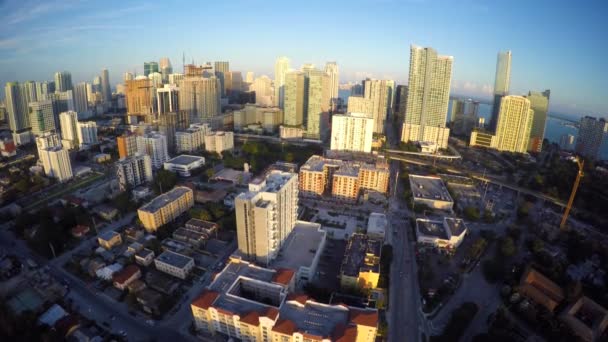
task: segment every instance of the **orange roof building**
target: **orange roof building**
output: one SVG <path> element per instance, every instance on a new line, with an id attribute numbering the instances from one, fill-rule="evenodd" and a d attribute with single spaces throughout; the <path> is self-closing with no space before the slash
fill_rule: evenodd
<path id="1" fill-rule="evenodd" d="M 564 300 L 564 293 L 562 288 L 537 271 L 530 267 L 524 274 L 521 279 L 519 289 L 520 294 L 532 301 L 544 307 L 552 313 L 558 305 Z"/>

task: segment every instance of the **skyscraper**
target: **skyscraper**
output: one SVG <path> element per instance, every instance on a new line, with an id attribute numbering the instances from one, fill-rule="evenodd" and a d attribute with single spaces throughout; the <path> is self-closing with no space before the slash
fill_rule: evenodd
<path id="1" fill-rule="evenodd" d="M 32 134 L 36 135 L 40 135 L 44 133 L 56 130 L 56 124 L 54 116 L 53 108 L 53 104 L 52 100 L 42 100 L 44 101 L 30 102 L 29 105 L 29 114 L 30 124 L 32 128 Z"/>
<path id="2" fill-rule="evenodd" d="M 22 93 L 20 84 L 17 82 L 7 82 L 5 88 L 5 103 L 7 111 L 9 126 L 12 132 L 19 132 L 30 127 L 29 116 L 29 109 L 26 97 Z"/>
<path id="3" fill-rule="evenodd" d="M 159 66 L 157 62 L 151 61 L 153 62 L 144 62 L 144 76 L 146 76 L 147 77 L 150 73 L 155 72 L 159 72 Z"/>
<path id="4" fill-rule="evenodd" d="M 274 102 L 274 92 L 272 88 L 272 81 L 267 75 L 263 75 L 255 79 L 250 87 L 251 90 L 255 92 L 256 104 L 264 106 L 272 106 Z"/>
<path id="5" fill-rule="evenodd" d="M 123 81 L 124 81 L 126 85 L 126 82 L 134 79 L 134 77 L 133 73 L 129 72 L 125 72 L 123 77 Z"/>
<path id="6" fill-rule="evenodd" d="M 93 145 L 98 143 L 97 130 L 97 126 L 96 122 L 92 121 L 86 122 L 78 122 L 77 127 L 77 134 L 79 143 L 81 147 L 84 145 Z"/>
<path id="7" fill-rule="evenodd" d="M 284 97 L 285 91 L 284 87 L 286 80 L 286 75 L 290 68 L 290 60 L 286 57 L 279 57 L 275 62 L 274 77 L 275 99 L 275 105 L 284 110 Z"/>
<path id="8" fill-rule="evenodd" d="M 364 92 L 363 97 L 372 100 L 372 117 L 374 121 L 374 133 L 384 134 L 384 126 L 387 116 L 389 107 L 388 107 L 391 97 L 391 93 L 392 89 L 388 86 L 395 83 L 385 80 L 375 80 L 367 79 L 362 82 Z"/>
<path id="9" fill-rule="evenodd" d="M 455 134 L 469 136 L 476 124 L 479 110 L 479 102 L 471 99 L 455 99 L 452 100 L 451 115 L 450 120 L 452 124 L 452 129 Z"/>
<path id="10" fill-rule="evenodd" d="M 398 116 L 398 120 L 402 123 L 405 117 L 406 107 L 407 105 L 408 87 L 407 85 L 398 85 L 396 88 L 396 93 L 395 100 L 393 105 L 393 109 L 394 115 Z"/>
<path id="11" fill-rule="evenodd" d="M 366 114 L 360 113 L 350 113 L 348 114 L 336 114 L 332 116 L 331 142 L 331 150 L 362 152 L 371 153 L 373 133 L 373 119 Z"/>
<path id="12" fill-rule="evenodd" d="M 215 76 L 219 79 L 221 86 L 221 95 L 222 97 L 226 96 L 226 92 L 227 88 L 226 79 L 230 70 L 229 67 L 229 62 L 225 61 L 218 61 L 214 62 L 214 68 Z"/>
<path id="13" fill-rule="evenodd" d="M 533 112 L 530 108 L 530 101 L 526 98 L 522 96 L 511 96 L 507 95 L 502 97 L 500 105 L 500 111 L 498 117 L 498 122 L 496 131 L 497 149 L 503 151 L 521 153 L 525 153 L 528 147 L 533 116 Z"/>
<path id="14" fill-rule="evenodd" d="M 439 148 L 446 148 L 449 136 L 449 129 L 445 127 L 449 99 L 453 60 L 453 56 L 441 56 L 432 48 L 425 48 L 412 45 L 410 49 L 410 63 L 406 112 L 402 132 L 401 140 L 405 142 L 416 141 L 434 142 Z"/>
<path id="15" fill-rule="evenodd" d="M 110 85 L 109 74 L 108 70 L 107 69 L 103 69 L 101 73 L 101 87 L 102 97 L 104 101 L 108 103 L 111 102 L 112 98 L 112 93 Z"/>
<path id="16" fill-rule="evenodd" d="M 254 260 L 267 266 L 276 257 L 283 243 L 293 228 L 297 220 L 298 200 L 298 174 L 274 170 L 266 174 L 264 178 L 255 180 L 249 184 L 249 191 L 238 195 L 235 200 L 235 211 L 237 226 L 237 239 L 239 252 L 248 260 Z"/>
<path id="17" fill-rule="evenodd" d="M 339 70 L 338 66 L 336 62 L 327 62 L 325 66 L 325 71 L 328 75 L 330 80 L 329 83 L 329 93 L 331 109 L 333 110 L 337 109 L 338 100 L 339 96 Z"/>
<path id="18" fill-rule="evenodd" d="M 79 147 L 78 132 L 78 116 L 77 112 L 73 111 L 69 111 L 60 113 L 59 118 L 61 131 L 62 143 L 63 146 L 68 149 L 74 149 Z"/>
<path id="19" fill-rule="evenodd" d="M 76 85 L 73 92 L 74 98 L 74 110 L 81 116 L 79 117 L 83 119 L 88 117 L 89 111 L 87 93 L 87 83 L 82 82 Z"/>
<path id="20" fill-rule="evenodd" d="M 161 115 L 170 112 L 177 112 L 179 109 L 179 104 L 178 95 L 179 89 L 176 85 L 166 84 L 165 83 L 164 87 L 157 89 L 157 102 L 158 114 Z"/>
<path id="21" fill-rule="evenodd" d="M 329 116 L 328 114 L 330 106 L 330 77 L 323 71 L 315 69 L 304 71 L 305 77 L 305 112 L 306 134 L 309 138 L 318 139 L 323 139 L 327 131 L 329 131 Z"/>
<path id="22" fill-rule="evenodd" d="M 170 58 L 165 57 L 160 59 L 159 67 L 162 78 L 163 83 L 167 83 L 168 81 L 168 76 L 173 73 L 173 71 L 171 63 L 169 59 Z"/>
<path id="23" fill-rule="evenodd" d="M 511 66 L 511 60 L 512 56 L 511 51 L 498 52 L 496 70 L 494 92 L 494 99 L 491 118 L 490 121 L 490 130 L 495 131 L 497 127 L 498 117 L 500 110 L 501 98 L 509 94 Z"/>
<path id="24" fill-rule="evenodd" d="M 532 110 L 534 111 L 529 143 L 528 151 L 533 152 L 539 152 L 541 151 L 545 133 L 545 129 L 550 95 L 550 90 L 546 90 L 543 92 L 536 92 L 530 91 L 527 97 L 530 101 Z"/>
<path id="25" fill-rule="evenodd" d="M 125 158 L 134 155 L 137 151 L 137 143 L 136 138 L 138 137 L 134 134 L 127 133 L 117 137 L 117 143 L 119 158 Z"/>
<path id="26" fill-rule="evenodd" d="M 67 71 L 63 71 L 61 72 L 56 72 L 54 76 L 55 86 L 55 91 L 59 92 L 63 92 L 74 89 L 73 88 L 71 73 Z"/>
<path id="27" fill-rule="evenodd" d="M 199 76 L 190 76 L 185 78 L 179 82 L 179 109 L 188 112 L 191 118 L 206 119 L 219 115 L 221 111 L 221 105 L 220 101 L 221 91 L 221 87 L 220 80 L 214 76 L 208 78 L 204 78 Z"/>
<path id="28" fill-rule="evenodd" d="M 306 107 L 305 98 L 305 90 L 306 86 L 304 73 L 297 71 L 293 71 L 286 73 L 283 77 L 283 83 L 281 86 L 280 96 L 284 97 L 281 101 L 281 107 L 284 108 L 284 124 L 288 126 L 295 126 L 300 127 L 304 124 Z M 275 79 L 275 97 L 276 95 L 276 81 Z"/>
<path id="29" fill-rule="evenodd" d="M 127 115 L 144 116 L 147 122 L 151 121 L 150 117 L 154 112 L 154 107 L 155 103 L 153 94 L 154 90 L 150 80 L 144 77 L 138 78 L 126 82 L 126 99 Z"/>
<path id="30" fill-rule="evenodd" d="M 42 160 L 43 168 L 47 177 L 55 178 L 60 182 L 64 182 L 73 178 L 73 174 L 68 150 L 67 150 L 60 146 L 58 146 L 45 148 L 40 150 L 40 159 Z"/>
<path id="31" fill-rule="evenodd" d="M 603 118 L 597 119 L 594 117 L 586 116 L 580 119 L 580 126 L 576 140 L 575 152 L 583 156 L 594 160 L 600 158 L 600 148 L 607 137 L 608 133 L 608 122 Z"/>
<path id="32" fill-rule="evenodd" d="M 123 158 L 116 162 L 116 172 L 119 183 L 119 186 L 122 191 L 136 187 L 147 182 L 151 182 L 153 180 L 151 158 L 147 155 L 143 154 L 136 154 L 127 158 Z"/>
<path id="33" fill-rule="evenodd" d="M 254 82 L 254 72 L 250 71 L 249 70 L 246 74 L 245 82 L 250 84 Z"/>
<path id="34" fill-rule="evenodd" d="M 366 98 L 362 96 L 348 96 L 347 108 L 349 112 L 360 113 L 366 114 L 368 117 L 373 118 L 374 103 L 372 99 Z"/>
<path id="35" fill-rule="evenodd" d="M 145 154 L 150 156 L 153 168 L 158 169 L 162 168 L 164 163 L 169 159 L 166 137 L 158 132 L 152 132 L 144 134 L 143 136 L 137 136 L 137 147 L 138 153 Z"/>

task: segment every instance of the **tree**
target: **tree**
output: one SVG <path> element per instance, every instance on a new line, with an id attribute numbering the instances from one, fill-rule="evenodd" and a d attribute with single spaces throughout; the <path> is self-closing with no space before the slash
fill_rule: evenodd
<path id="1" fill-rule="evenodd" d="M 154 192 L 158 194 L 166 192 L 170 190 L 175 186 L 177 182 L 177 178 L 176 174 L 170 171 L 164 169 L 160 169 L 157 173 L 153 183 Z"/>
<path id="2" fill-rule="evenodd" d="M 480 216 L 480 213 L 478 208 L 477 207 L 469 206 L 467 207 L 465 207 L 463 213 L 465 218 L 470 221 L 475 221 L 479 220 Z"/>
<path id="3" fill-rule="evenodd" d="M 485 260 L 482 264 L 482 270 L 484 277 L 486 281 L 493 284 L 497 282 L 502 279 L 504 271 L 504 263 L 503 259 L 499 257 L 494 258 L 489 260 Z"/>
<path id="4" fill-rule="evenodd" d="M 194 218 L 206 221 L 212 221 L 213 219 L 211 214 L 207 209 L 201 208 L 191 208 L 189 212 L 191 218 Z"/>
<path id="5" fill-rule="evenodd" d="M 510 237 L 507 237 L 503 238 L 501 243 L 500 250 L 502 256 L 507 257 L 512 257 L 516 252 L 517 248 L 514 243 L 513 239 Z"/>

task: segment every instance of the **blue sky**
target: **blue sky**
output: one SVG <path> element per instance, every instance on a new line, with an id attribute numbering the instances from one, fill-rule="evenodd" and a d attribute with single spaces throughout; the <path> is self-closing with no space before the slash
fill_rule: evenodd
<path id="1" fill-rule="evenodd" d="M 284 1 L 262 0 L 143 2 L 138 1 L 0 0 L 0 83 L 15 80 L 50 80 L 55 71 L 70 70 L 75 82 L 90 81 L 103 68 L 109 68 L 112 85 L 120 82 L 125 71 L 142 72 L 144 61 L 169 57 L 176 71 L 181 71 L 183 51 L 188 61 L 229 60 L 231 70 L 248 71 L 272 76 L 274 59 L 282 54 L 292 59 L 292 67 L 299 68 L 302 63 L 311 62 L 321 67 L 328 59 L 337 61 L 341 69 L 341 82 L 358 81 L 365 77 L 388 78 L 407 83 L 410 44 L 434 47 L 439 53 L 454 56 L 452 93 L 480 96 L 488 95 L 492 91 L 497 51 L 510 49 L 513 53 L 511 90 L 515 94 L 550 88 L 552 92 L 551 109 L 563 113 L 606 116 L 608 112 L 607 87 L 608 23 L 605 18 L 608 8 L 607 1 L 568 1 L 420 0 Z"/>

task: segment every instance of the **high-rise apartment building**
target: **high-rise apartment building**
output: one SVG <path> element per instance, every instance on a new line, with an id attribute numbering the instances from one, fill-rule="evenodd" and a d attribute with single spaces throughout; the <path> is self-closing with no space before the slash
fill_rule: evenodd
<path id="1" fill-rule="evenodd" d="M 368 117 L 373 118 L 374 103 L 372 99 L 361 96 L 348 96 L 347 108 L 349 112 L 353 112 L 366 114 Z"/>
<path id="2" fill-rule="evenodd" d="M 157 93 L 157 102 L 158 114 L 160 115 L 171 112 L 177 112 L 179 109 L 179 99 L 178 97 L 179 89 L 176 85 L 170 84 L 166 84 L 161 88 L 156 89 Z"/>
<path id="3" fill-rule="evenodd" d="M 179 106 L 180 110 L 187 111 L 191 118 L 206 119 L 219 115 L 221 112 L 221 105 L 220 100 L 222 92 L 221 88 L 222 86 L 218 78 L 213 76 L 208 78 L 204 78 L 200 76 L 188 76 L 179 82 Z"/>
<path id="4" fill-rule="evenodd" d="M 123 81 L 126 83 L 126 82 L 134 79 L 135 77 L 133 73 L 129 72 L 125 72 L 123 77 Z"/>
<path id="5" fill-rule="evenodd" d="M 100 93 L 101 95 L 102 88 L 102 84 L 101 77 L 99 76 L 95 76 L 93 79 L 92 85 L 92 89 L 94 93 Z M 103 97 L 102 99 L 100 95 L 100 101 L 103 101 Z"/>
<path id="6" fill-rule="evenodd" d="M 55 178 L 60 182 L 64 182 L 74 177 L 73 176 L 72 169 L 68 150 L 59 146 L 49 147 L 40 150 L 40 158 L 43 163 L 43 168 L 47 177 Z"/>
<path id="7" fill-rule="evenodd" d="M 112 98 L 112 94 L 109 77 L 109 73 L 107 69 L 103 69 L 101 72 L 101 91 L 103 100 L 108 103 L 111 102 Z"/>
<path id="8" fill-rule="evenodd" d="M 200 149 L 204 146 L 205 140 L 205 135 L 211 132 L 211 130 L 208 124 L 191 124 L 190 127 L 184 130 L 176 131 L 175 136 L 175 149 L 177 153 L 188 152 L 196 151 Z"/>
<path id="9" fill-rule="evenodd" d="M 250 71 L 249 71 L 246 73 L 245 82 L 249 84 L 253 83 L 255 78 L 254 75 L 255 75 L 254 72 Z"/>
<path id="10" fill-rule="evenodd" d="M 54 82 L 43 81 L 41 82 L 36 82 L 36 98 L 42 100 L 48 99 L 50 94 L 55 91 L 54 90 Z"/>
<path id="11" fill-rule="evenodd" d="M 22 92 L 22 88 L 18 82 L 7 82 L 5 88 L 5 102 L 10 130 L 14 133 L 22 131 L 30 127 L 29 112 L 28 102 L 26 96 Z"/>
<path id="12" fill-rule="evenodd" d="M 136 187 L 147 182 L 151 182 L 153 178 L 151 158 L 147 155 L 143 154 L 137 154 L 121 159 L 115 163 L 116 167 L 116 173 L 119 183 L 120 188 L 123 192 L 128 189 Z"/>
<path id="13" fill-rule="evenodd" d="M 227 85 L 226 78 L 230 76 L 228 74 L 230 71 L 229 66 L 229 62 L 227 61 L 217 61 L 215 62 L 214 63 L 214 68 L 215 76 L 219 79 L 221 87 L 221 95 L 222 97 L 226 96 L 226 92 L 228 88 Z"/>
<path id="14" fill-rule="evenodd" d="M 430 47 L 425 48 L 412 45 L 410 49 L 410 62 L 408 92 L 406 107 L 406 113 L 402 130 L 401 140 L 405 142 L 414 141 L 432 142 L 441 148 L 446 148 L 449 136 L 449 129 L 445 127 L 450 91 L 453 57 L 438 55 L 436 51 Z"/>
<path id="15" fill-rule="evenodd" d="M 190 209 L 194 204 L 194 199 L 193 192 L 189 187 L 177 186 L 172 189 L 158 196 L 143 206 L 138 209 L 138 217 L 146 230 L 150 232 L 155 230 L 163 225 L 168 223 L 174 220 L 182 214 Z"/>
<path id="16" fill-rule="evenodd" d="M 339 96 L 339 68 L 336 62 L 327 62 L 325 66 L 325 71 L 329 78 L 329 89 L 330 105 L 333 110 L 337 109 L 338 100 Z"/>
<path id="17" fill-rule="evenodd" d="M 593 160 L 600 158 L 600 148 L 603 142 L 607 139 L 608 131 L 608 122 L 603 118 L 598 119 L 594 117 L 586 116 L 580 119 L 580 126 L 576 140 L 576 144 L 575 149 L 576 153 Z"/>
<path id="18" fill-rule="evenodd" d="M 89 117 L 89 108 L 87 94 L 87 83 L 82 82 L 78 84 L 74 87 L 73 93 L 74 101 L 74 110 L 79 114 L 82 119 Z"/>
<path id="19" fill-rule="evenodd" d="M 97 126 L 96 122 L 92 121 L 86 122 L 78 122 L 78 131 L 77 129 L 78 136 L 78 140 L 81 147 L 89 145 L 93 145 L 98 143 L 97 130 Z"/>
<path id="20" fill-rule="evenodd" d="M 374 133 L 384 134 L 384 126 L 390 108 L 389 104 L 391 103 L 392 95 L 392 87 L 394 87 L 394 82 L 385 80 L 375 80 L 367 79 L 362 82 L 363 86 L 363 97 L 372 101 L 372 117 L 374 121 Z M 351 112 L 353 111 L 349 108 Z"/>
<path id="21" fill-rule="evenodd" d="M 55 122 L 55 126 L 59 128 L 59 123 L 58 118 L 60 113 L 67 111 L 74 111 L 75 109 L 74 103 L 73 90 L 70 90 L 62 92 L 55 92 L 49 95 L 49 97 L 52 101 L 53 110 L 53 114 Z"/>
<path id="22" fill-rule="evenodd" d="M 127 115 L 143 116 L 149 119 L 145 121 L 152 121 L 149 118 L 154 112 L 155 105 L 154 96 L 154 89 L 150 79 L 137 77 L 135 80 L 127 81 L 126 84 L 126 97 Z"/>
<path id="23" fill-rule="evenodd" d="M 176 85 L 184 78 L 184 74 L 178 73 L 173 73 L 169 75 L 168 82 L 170 84 Z"/>
<path id="24" fill-rule="evenodd" d="M 137 135 L 129 133 L 126 133 L 122 135 L 117 137 L 117 143 L 119 158 L 125 158 L 134 155 L 137 151 Z"/>
<path id="25" fill-rule="evenodd" d="M 272 106 L 274 103 L 274 92 L 272 86 L 272 81 L 267 75 L 262 75 L 261 77 L 255 78 L 250 86 L 250 90 L 255 91 L 256 104 L 264 106 Z"/>
<path id="26" fill-rule="evenodd" d="M 274 71 L 274 87 L 275 95 L 274 97 L 275 105 L 283 109 L 284 109 L 285 84 L 286 80 L 286 75 L 289 71 L 290 67 L 290 60 L 286 57 L 278 57 L 275 62 Z"/>
<path id="27" fill-rule="evenodd" d="M 159 72 L 159 66 L 157 62 L 151 61 L 153 62 L 144 62 L 144 76 L 146 76 L 146 77 L 151 73 L 155 72 Z"/>
<path id="28" fill-rule="evenodd" d="M 293 228 L 297 219 L 298 197 L 298 174 L 274 170 L 259 178 L 253 180 L 249 185 L 249 191 L 238 195 L 235 199 L 235 210 L 237 225 L 237 238 L 239 251 L 246 259 L 253 260 L 266 265 L 275 259 L 283 243 Z"/>
<path id="29" fill-rule="evenodd" d="M 59 118 L 61 131 L 62 143 L 63 146 L 68 149 L 73 149 L 78 148 L 80 144 L 78 136 L 78 116 L 77 112 L 73 111 L 68 111 L 60 113 Z"/>
<path id="30" fill-rule="evenodd" d="M 332 116 L 331 145 L 331 150 L 362 152 L 370 153 L 371 151 L 373 135 L 373 119 L 362 113 L 351 113 L 347 114 L 341 115 L 336 114 Z"/>
<path id="31" fill-rule="evenodd" d="M 53 131 L 57 129 L 53 109 L 53 101 L 49 100 L 42 100 L 44 101 L 30 102 L 29 105 L 29 113 L 30 125 L 32 129 L 32 134 L 36 135 L 40 135 L 46 132 Z"/>
<path id="32" fill-rule="evenodd" d="M 511 96 L 507 95 L 502 97 L 500 105 L 500 109 L 496 131 L 497 149 L 501 151 L 520 153 L 527 152 L 532 124 L 533 112 L 530 107 L 530 101 L 526 98 L 522 96 Z"/>
<path id="33" fill-rule="evenodd" d="M 398 122 L 402 123 L 405 117 L 406 108 L 407 106 L 408 86 L 404 85 L 399 85 L 396 87 L 395 98 L 393 108 L 394 115 L 398 117 Z"/>
<path id="34" fill-rule="evenodd" d="M 310 138 L 319 139 L 324 138 L 326 133 L 329 129 L 329 117 L 328 113 L 330 108 L 330 78 L 325 72 L 315 69 L 304 71 L 305 77 L 305 110 L 306 136 Z"/>
<path id="35" fill-rule="evenodd" d="M 70 73 L 66 71 L 61 71 L 63 72 L 56 72 L 54 76 L 55 87 L 55 91 L 58 92 L 63 92 L 74 89 L 73 88 L 71 73 Z"/>
<path id="36" fill-rule="evenodd" d="M 205 146 L 205 150 L 209 152 L 214 152 L 221 155 L 223 151 L 231 151 L 234 147 L 234 132 L 214 131 L 216 132 L 209 132 L 204 136 Z"/>
<path id="37" fill-rule="evenodd" d="M 55 132 L 47 132 L 35 137 L 35 142 L 39 153 L 41 149 L 43 149 L 51 147 L 58 147 L 56 146 L 62 147 L 61 138 L 59 134 Z"/>
<path id="38" fill-rule="evenodd" d="M 528 151 L 533 152 L 539 152 L 541 151 L 544 138 L 550 95 L 550 90 L 546 90 L 543 92 L 536 92 L 530 91 L 527 97 L 530 100 L 531 108 L 534 112 L 532 122 Z"/>
<path id="39" fill-rule="evenodd" d="M 159 67 L 163 82 L 167 84 L 169 75 L 173 73 L 173 71 L 171 63 L 169 59 L 170 58 L 165 57 L 160 59 Z"/>
<path id="40" fill-rule="evenodd" d="M 305 97 L 306 95 L 306 82 L 304 73 L 297 71 L 292 71 L 284 74 L 283 77 L 280 96 L 282 96 L 280 107 L 284 109 L 284 124 L 288 126 L 295 126 L 300 127 L 304 124 L 306 107 Z M 275 79 L 275 97 L 277 85 Z"/>
<path id="41" fill-rule="evenodd" d="M 144 134 L 143 136 L 137 136 L 137 149 L 139 153 L 149 155 L 151 159 L 152 165 L 154 169 L 158 169 L 162 168 L 164 163 L 169 159 L 167 141 L 165 136 L 157 132 L 152 132 Z"/>
<path id="42" fill-rule="evenodd" d="M 476 125 L 479 111 L 479 102 L 471 99 L 453 99 L 452 102 L 450 120 L 452 124 L 452 131 L 456 134 L 469 136 Z"/>
<path id="43" fill-rule="evenodd" d="M 489 129 L 492 131 L 496 130 L 499 118 L 498 117 L 500 110 L 501 98 L 509 94 L 510 83 L 511 65 L 512 54 L 511 51 L 498 52 L 495 78 L 494 93 L 494 99 L 490 121 L 490 125 Z"/>

